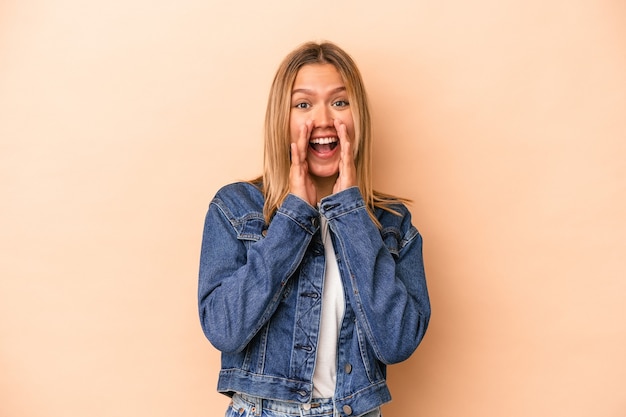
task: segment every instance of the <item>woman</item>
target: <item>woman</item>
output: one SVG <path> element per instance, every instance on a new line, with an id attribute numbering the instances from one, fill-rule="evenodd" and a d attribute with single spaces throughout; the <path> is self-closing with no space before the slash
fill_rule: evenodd
<path id="1" fill-rule="evenodd" d="M 201 253 L 199 284 L 199 314 L 205 335 L 223 355 L 217 390 L 234 398 L 225 416 L 380 416 L 380 406 L 392 399 L 385 380 L 386 365 L 406 360 L 422 341 L 431 315 L 422 259 L 422 238 L 411 222 L 410 214 L 400 199 L 373 191 L 371 173 L 371 125 L 366 95 L 360 74 L 352 58 L 336 45 L 327 43 L 305 43 L 287 56 L 278 69 L 271 88 L 265 120 L 265 151 L 263 175 L 254 181 L 228 185 L 219 190 L 210 205 L 206 218 Z"/>

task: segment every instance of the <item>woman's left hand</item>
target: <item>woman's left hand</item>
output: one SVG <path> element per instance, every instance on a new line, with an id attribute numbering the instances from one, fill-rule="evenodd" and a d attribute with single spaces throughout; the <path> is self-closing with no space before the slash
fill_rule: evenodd
<path id="1" fill-rule="evenodd" d="M 347 133 L 347 127 L 339 120 L 335 119 L 334 123 L 340 142 L 340 152 L 339 171 L 338 176 L 333 188 L 333 193 L 337 193 L 353 186 L 357 185 L 356 176 L 356 170 L 352 148 L 352 144 Z"/>

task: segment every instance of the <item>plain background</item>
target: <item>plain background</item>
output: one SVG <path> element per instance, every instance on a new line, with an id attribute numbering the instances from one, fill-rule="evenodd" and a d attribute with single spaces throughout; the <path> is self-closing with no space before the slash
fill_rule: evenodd
<path id="1" fill-rule="evenodd" d="M 269 85 L 279 61 L 298 44 L 308 40 L 331 39 L 351 53 L 359 65 L 369 90 L 375 125 L 375 184 L 379 189 L 411 198 L 414 222 L 425 238 L 424 254 L 433 307 L 432 323 L 424 342 L 409 361 L 389 368 L 393 402 L 384 408 L 385 417 L 474 417 L 507 416 L 622 417 L 626 416 L 626 3 L 621 0 L 300 1 L 222 2 L 202 0 L 113 0 L 99 3 L 75 0 L 6 0 L 0 3 L 0 411 L 2 417 L 222 416 L 228 400 L 215 392 L 220 355 L 201 334 L 196 307 L 196 284 L 201 232 L 207 204 L 221 185 L 260 174 L 262 124 Z"/>

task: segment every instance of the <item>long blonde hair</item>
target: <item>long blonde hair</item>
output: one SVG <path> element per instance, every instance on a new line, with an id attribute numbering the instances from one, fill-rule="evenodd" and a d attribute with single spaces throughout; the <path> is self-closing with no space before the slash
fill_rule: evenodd
<path id="1" fill-rule="evenodd" d="M 395 203 L 406 202 L 406 200 L 374 191 L 372 184 L 372 136 L 371 121 L 367 97 L 361 75 L 353 59 L 344 51 L 335 44 L 328 42 L 306 42 L 288 54 L 277 70 L 270 90 L 265 119 L 265 131 L 264 164 L 262 176 L 251 182 L 260 184 L 265 197 L 264 214 L 265 220 L 268 224 L 278 208 L 289 193 L 290 148 L 291 143 L 289 124 L 292 88 L 298 71 L 302 66 L 310 64 L 331 64 L 335 66 L 344 81 L 354 120 L 355 132 L 354 155 L 358 186 L 367 206 L 367 210 L 374 223 L 380 226 L 374 214 L 374 208 L 380 208 L 394 212 L 390 206 Z"/>

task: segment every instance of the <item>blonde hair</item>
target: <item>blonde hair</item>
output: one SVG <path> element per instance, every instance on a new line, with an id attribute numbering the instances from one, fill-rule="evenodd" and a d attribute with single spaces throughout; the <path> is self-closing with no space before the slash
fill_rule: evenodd
<path id="1" fill-rule="evenodd" d="M 299 69 L 305 65 L 314 64 L 333 64 L 344 81 L 354 121 L 355 142 L 353 147 L 358 186 L 366 204 L 368 212 L 374 223 L 380 226 L 374 214 L 374 208 L 380 208 L 396 213 L 390 206 L 395 203 L 408 201 L 374 191 L 372 185 L 372 136 L 371 121 L 367 97 L 361 75 L 353 59 L 344 51 L 335 44 L 328 42 L 306 42 L 288 54 L 277 70 L 270 90 L 265 119 L 265 131 L 264 164 L 262 176 L 251 182 L 260 183 L 265 197 L 264 214 L 265 220 L 268 224 L 278 208 L 289 193 L 290 147 L 291 142 L 289 124 L 292 88 Z"/>

